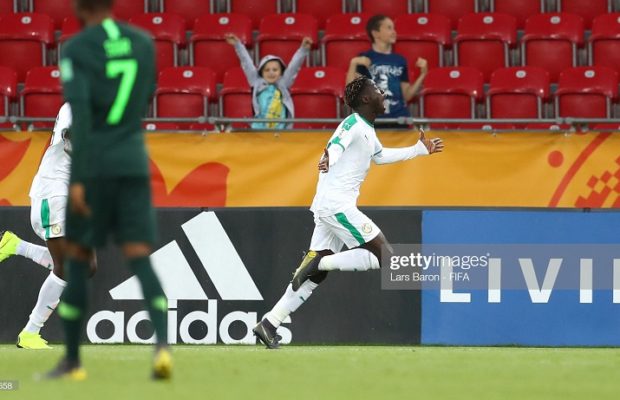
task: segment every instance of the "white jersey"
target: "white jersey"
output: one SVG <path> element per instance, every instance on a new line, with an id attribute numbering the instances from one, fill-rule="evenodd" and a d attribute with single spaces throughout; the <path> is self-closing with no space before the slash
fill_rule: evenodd
<path id="1" fill-rule="evenodd" d="M 424 143 L 420 140 L 413 146 L 398 148 L 384 148 L 377 137 L 373 126 L 356 112 L 346 118 L 338 127 L 328 143 L 329 163 L 329 171 L 325 173 L 320 173 L 315 196 L 311 208 L 315 216 L 322 217 L 332 216 L 347 211 L 356 206 L 361 184 L 365 179 L 370 166 L 371 159 L 375 164 L 388 164 L 407 160 L 420 156 L 428 155 L 429 153 Z"/>
<path id="2" fill-rule="evenodd" d="M 71 111 L 69 104 L 65 103 L 60 110 L 55 125 L 50 147 L 46 150 L 36 175 L 33 180 L 29 195 L 32 199 L 44 199 L 59 196 L 67 196 L 69 183 L 71 159 L 69 155 L 64 148 L 64 143 L 62 139 L 62 130 L 70 127 L 72 118 Z"/>
<path id="3" fill-rule="evenodd" d="M 341 122 L 328 143 L 328 150 L 330 157 L 330 167 L 328 173 L 320 173 L 316 192 L 311 209 L 317 216 L 329 216 L 345 211 L 356 206 L 361 184 L 366 179 L 372 157 L 381 153 L 383 147 L 376 135 L 374 127 L 356 113 L 351 115 Z"/>
<path id="4" fill-rule="evenodd" d="M 62 142 L 62 131 L 67 128 L 70 128 L 72 124 L 72 116 L 70 104 L 67 102 L 63 104 L 58 113 L 54 127 L 50 145 L 54 145 Z"/>

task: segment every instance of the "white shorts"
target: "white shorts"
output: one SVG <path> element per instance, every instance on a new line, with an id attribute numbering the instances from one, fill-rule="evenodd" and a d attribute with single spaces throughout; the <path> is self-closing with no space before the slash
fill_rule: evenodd
<path id="1" fill-rule="evenodd" d="M 310 250 L 317 251 L 329 249 L 336 253 L 342 250 L 344 244 L 348 249 L 357 247 L 374 239 L 380 232 L 378 226 L 368 217 L 356 208 L 352 208 L 348 210 L 331 216 L 323 217 L 315 215 L 315 228 L 311 239 Z"/>
<path id="2" fill-rule="evenodd" d="M 31 198 L 31 224 L 34 231 L 41 239 L 46 240 L 65 236 L 65 216 L 66 212 L 67 196 L 58 196 L 45 199 Z"/>

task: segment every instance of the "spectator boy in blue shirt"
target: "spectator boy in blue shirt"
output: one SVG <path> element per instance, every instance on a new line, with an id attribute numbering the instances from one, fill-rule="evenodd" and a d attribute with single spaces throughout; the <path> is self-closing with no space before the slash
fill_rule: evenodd
<path id="1" fill-rule="evenodd" d="M 372 79 L 385 94 L 385 103 L 386 113 L 381 117 L 386 118 L 408 117 L 410 114 L 407 108 L 407 104 L 419 91 L 428 72 L 427 61 L 421 57 L 417 59 L 416 65 L 420 70 L 420 75 L 412 85 L 409 81 L 407 63 L 405 58 L 399 54 L 393 53 L 392 49 L 397 37 L 393 22 L 390 18 L 383 15 L 375 15 L 368 20 L 366 27 L 367 32 L 372 44 L 372 48 L 351 60 L 347 75 L 347 84 L 355 79 L 356 75 L 360 74 Z"/>

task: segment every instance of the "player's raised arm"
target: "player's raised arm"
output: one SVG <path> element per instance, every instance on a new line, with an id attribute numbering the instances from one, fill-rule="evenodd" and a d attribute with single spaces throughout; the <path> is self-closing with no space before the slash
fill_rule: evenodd
<path id="1" fill-rule="evenodd" d="M 419 156 L 442 152 L 444 147 L 442 139 L 438 138 L 426 139 L 424 130 L 420 128 L 419 131 L 420 133 L 418 142 L 412 146 L 400 148 L 385 148 L 381 146 L 377 152 L 373 155 L 373 161 L 377 164 L 388 164 L 411 159 Z M 380 147 L 378 139 L 377 142 Z"/>

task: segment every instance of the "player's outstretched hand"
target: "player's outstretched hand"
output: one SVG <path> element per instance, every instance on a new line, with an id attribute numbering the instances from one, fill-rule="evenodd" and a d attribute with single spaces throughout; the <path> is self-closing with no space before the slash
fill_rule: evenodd
<path id="1" fill-rule="evenodd" d="M 424 129 L 420 128 L 419 129 L 420 134 L 419 139 L 425 146 L 430 154 L 442 152 L 444 147 L 443 140 L 439 138 L 426 139 Z"/>
<path id="2" fill-rule="evenodd" d="M 83 184 L 79 183 L 73 183 L 70 187 L 70 199 L 71 211 L 76 214 L 82 216 L 90 216 L 91 212 L 90 208 L 87 204 L 85 198 L 85 188 Z"/>
<path id="3" fill-rule="evenodd" d="M 310 49 L 313 43 L 313 40 L 309 37 L 304 37 L 301 45 L 303 48 Z"/>
<path id="4" fill-rule="evenodd" d="M 233 34 L 225 34 L 225 39 L 227 43 L 234 46 L 239 41 L 238 37 Z"/>
<path id="5" fill-rule="evenodd" d="M 321 173 L 327 173 L 329 170 L 329 154 L 327 148 L 324 148 L 324 153 L 321 158 L 318 164 L 318 168 Z"/>

